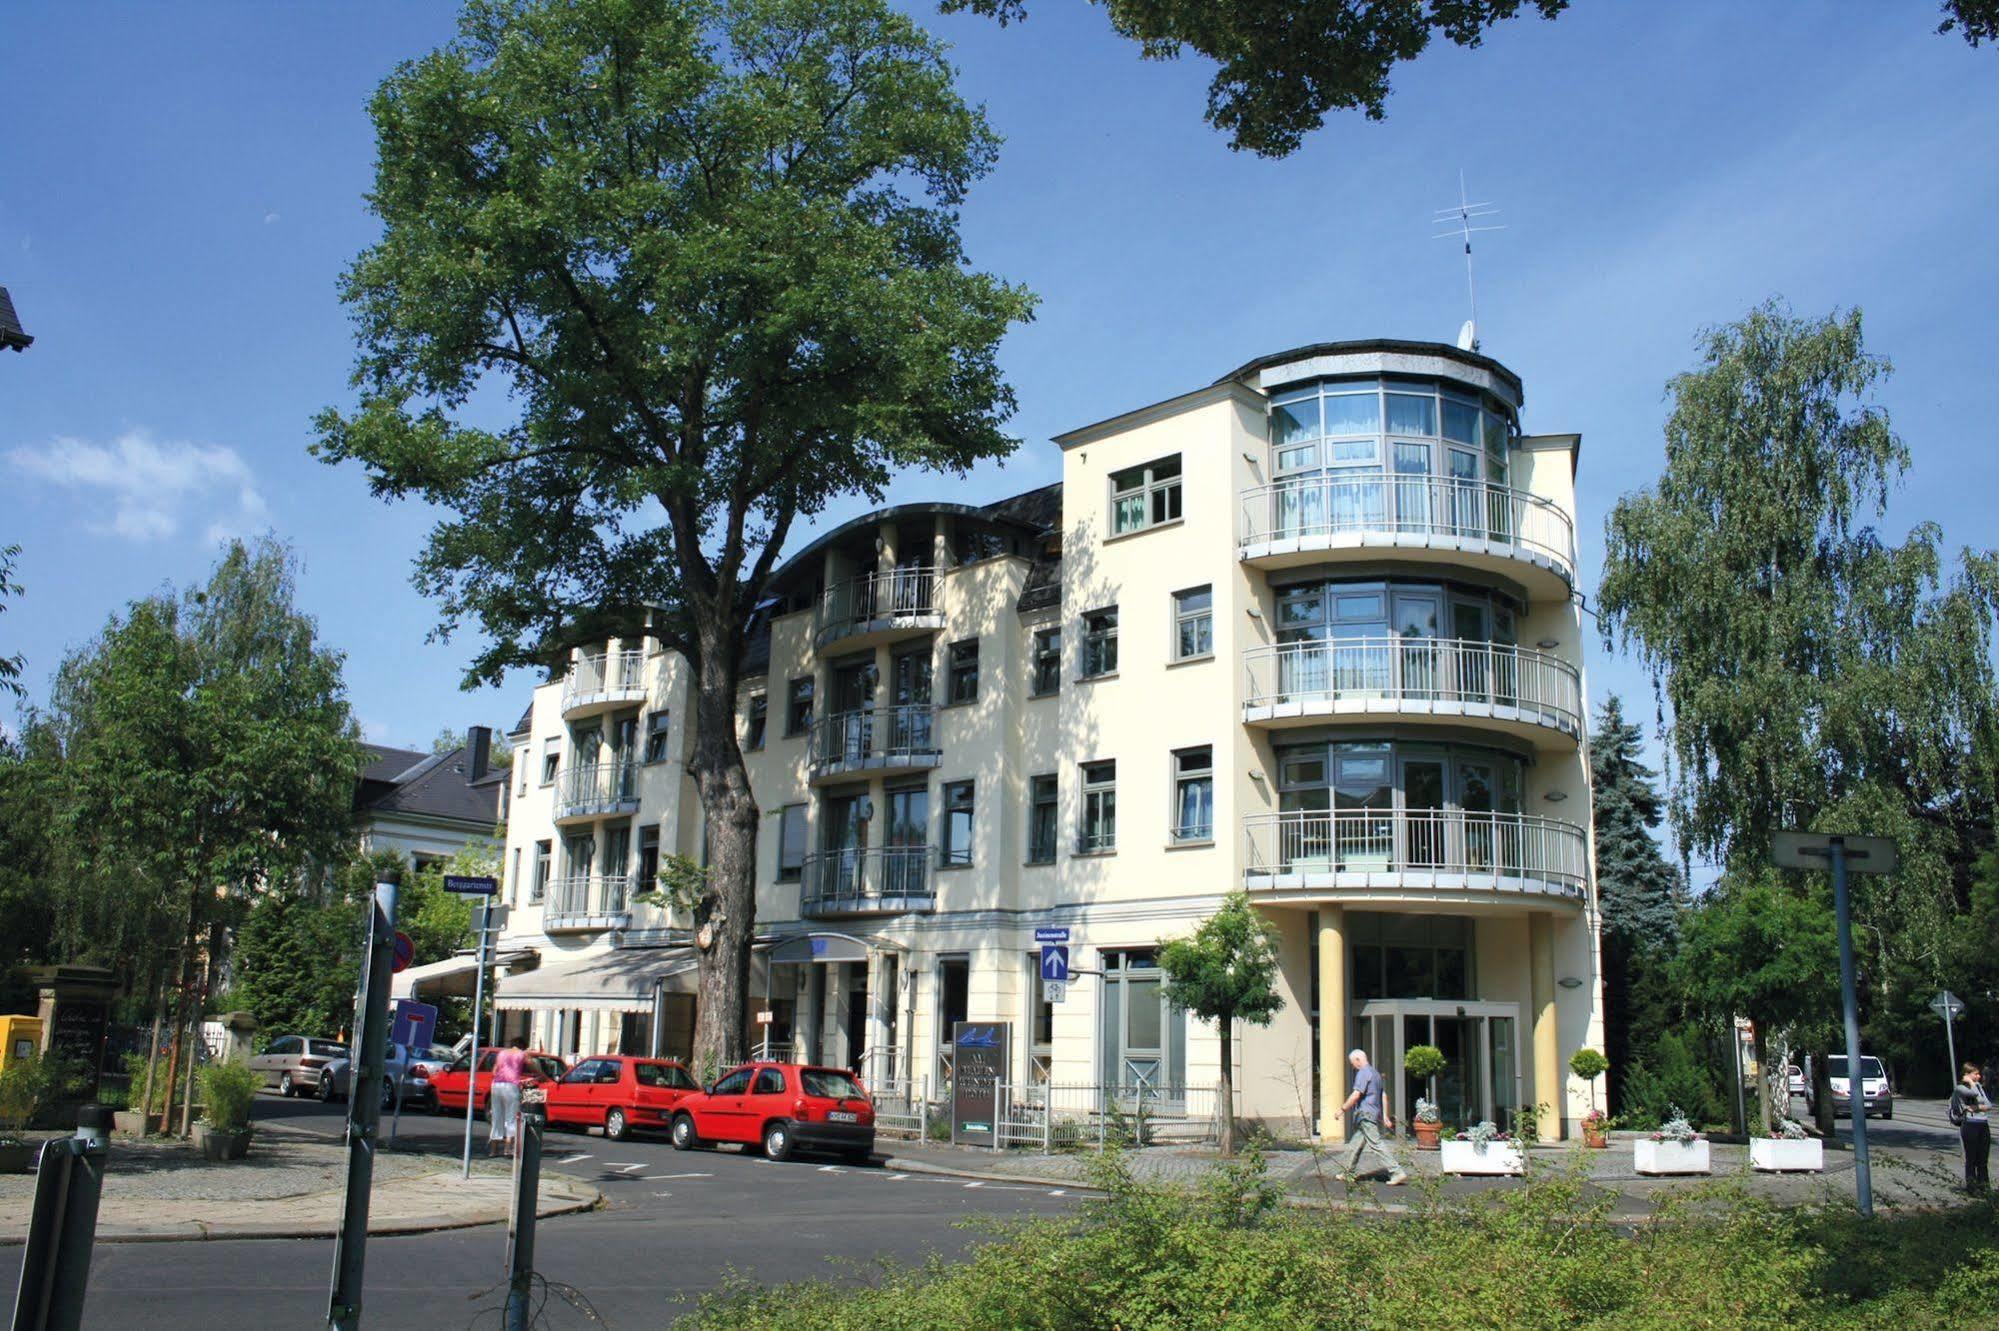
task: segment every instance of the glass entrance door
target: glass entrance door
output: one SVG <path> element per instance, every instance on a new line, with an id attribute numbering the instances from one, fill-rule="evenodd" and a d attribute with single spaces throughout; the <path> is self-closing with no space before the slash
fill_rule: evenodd
<path id="1" fill-rule="evenodd" d="M 1513 1004 L 1409 1000 L 1369 1000 L 1352 1020 L 1352 1040 L 1381 1071 L 1393 1098 L 1392 1108 L 1400 1131 L 1406 1132 L 1420 1098 L 1434 1101 L 1442 1123 L 1461 1131 L 1484 1119 L 1511 1128 L 1520 1100 L 1517 1046 L 1518 1008 Z M 1419 1045 L 1435 1046 L 1447 1060 L 1444 1070 L 1428 1082 L 1411 1078 L 1405 1070 L 1408 1050 Z"/>

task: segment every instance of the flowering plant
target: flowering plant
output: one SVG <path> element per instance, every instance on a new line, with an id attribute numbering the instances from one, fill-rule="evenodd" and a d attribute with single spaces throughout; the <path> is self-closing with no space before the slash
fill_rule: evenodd
<path id="1" fill-rule="evenodd" d="M 1775 1135 L 1781 1140 L 1805 1140 L 1809 1135 L 1804 1125 L 1798 1121 L 1786 1115 L 1777 1119 L 1775 1125 Z"/>
<path id="2" fill-rule="evenodd" d="M 1581 1119 L 1583 1129 L 1591 1131 L 1607 1131 L 1614 1125 L 1615 1120 L 1605 1112 L 1597 1109 L 1593 1109 Z"/>
<path id="3" fill-rule="evenodd" d="M 1705 1139 L 1703 1134 L 1696 1129 L 1678 1106 L 1674 1104 L 1672 1117 L 1662 1124 L 1658 1130 L 1651 1134 L 1651 1140 L 1669 1142 L 1684 1145 Z"/>
<path id="4" fill-rule="evenodd" d="M 1506 1144 L 1514 1141 L 1511 1134 L 1499 1128 L 1491 1120 L 1482 1120 L 1464 1132 L 1464 1137 L 1472 1143 L 1475 1149 L 1482 1154 L 1489 1144 L 1496 1143 Z"/>
<path id="5" fill-rule="evenodd" d="M 1435 1102 L 1420 1096 L 1416 1101 L 1415 1114 L 1415 1121 L 1422 1123 L 1441 1123 L 1440 1113 Z"/>

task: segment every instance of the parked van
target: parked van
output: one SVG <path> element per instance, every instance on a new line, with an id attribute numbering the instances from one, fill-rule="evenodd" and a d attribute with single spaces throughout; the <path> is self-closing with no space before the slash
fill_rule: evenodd
<path id="1" fill-rule="evenodd" d="M 1878 1058 L 1864 1053 L 1861 1057 L 1863 1114 L 1893 1119 L 1893 1092 L 1884 1066 Z M 1835 1116 L 1852 1114 L 1852 1104 L 1846 1054 L 1828 1055 L 1827 1066 Z M 1808 1111 L 1817 1112 L 1814 1100 L 1815 1081 L 1812 1061 L 1809 1055 L 1805 1062 L 1805 1092 Z"/>

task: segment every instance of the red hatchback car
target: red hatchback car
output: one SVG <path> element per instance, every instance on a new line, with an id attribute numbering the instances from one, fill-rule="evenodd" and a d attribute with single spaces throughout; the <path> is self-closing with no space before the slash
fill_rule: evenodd
<path id="1" fill-rule="evenodd" d="M 736 1068 L 717 1080 L 708 1090 L 685 1097 L 672 1120 L 671 1141 L 676 1149 L 689 1150 L 705 1144 L 731 1142 L 760 1147 L 769 1159 L 785 1160 L 797 1149 L 836 1152 L 859 1164 L 871 1158 L 876 1123 L 871 1101 L 852 1072 L 841 1069 L 758 1062 Z"/>
<path id="2" fill-rule="evenodd" d="M 676 1107 L 700 1088 L 683 1064 L 668 1060 L 622 1056 L 587 1057 L 546 1088 L 546 1112 L 549 1125 L 582 1128 L 601 1127 L 609 1140 L 622 1140 L 635 1130 L 666 1130 L 674 1118 Z"/>
<path id="3" fill-rule="evenodd" d="M 456 1111 L 462 1113 L 465 1108 L 469 1075 L 467 1057 L 461 1056 L 448 1068 L 432 1075 L 431 1086 L 435 1096 L 435 1107 L 440 1112 Z M 558 1056 L 531 1051 L 527 1056 L 533 1073 L 524 1084 L 532 1085 L 555 1081 L 564 1075 L 565 1065 Z M 486 1048 L 481 1050 L 476 1078 L 476 1110 L 486 1111 L 490 1095 L 491 1073 L 498 1049 Z"/>

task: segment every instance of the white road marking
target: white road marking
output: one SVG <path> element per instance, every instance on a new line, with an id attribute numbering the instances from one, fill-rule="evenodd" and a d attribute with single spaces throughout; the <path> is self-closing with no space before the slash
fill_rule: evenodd
<path id="1" fill-rule="evenodd" d="M 843 1172 L 839 1167 L 827 1165 L 819 1166 L 819 1172 L 837 1174 Z"/>
<path id="2" fill-rule="evenodd" d="M 629 1173 L 647 1168 L 647 1163 L 643 1162 L 629 1163 L 608 1164 L 607 1167 L 619 1170 L 621 1172 Z"/>
<path id="3" fill-rule="evenodd" d="M 560 1165 L 571 1165 L 594 1157 L 586 1153 L 577 1153 L 554 1161 L 553 1163 Z"/>
<path id="4" fill-rule="evenodd" d="M 713 1178 L 713 1173 L 692 1172 L 690 1173 L 680 1173 L 661 1176 L 649 1176 L 646 1181 L 658 1181 L 699 1178 Z"/>
<path id="5" fill-rule="evenodd" d="M 1047 1195 L 1054 1197 L 1060 1197 L 1066 1195 L 1066 1190 L 1058 1188 L 1049 1190 Z"/>
<path id="6" fill-rule="evenodd" d="M 911 1176 L 907 1174 L 896 1174 L 886 1176 L 889 1181 L 905 1181 Z"/>
<path id="7" fill-rule="evenodd" d="M 983 1181 L 972 1181 L 964 1184 L 965 1189 L 976 1189 L 985 1186 Z"/>

